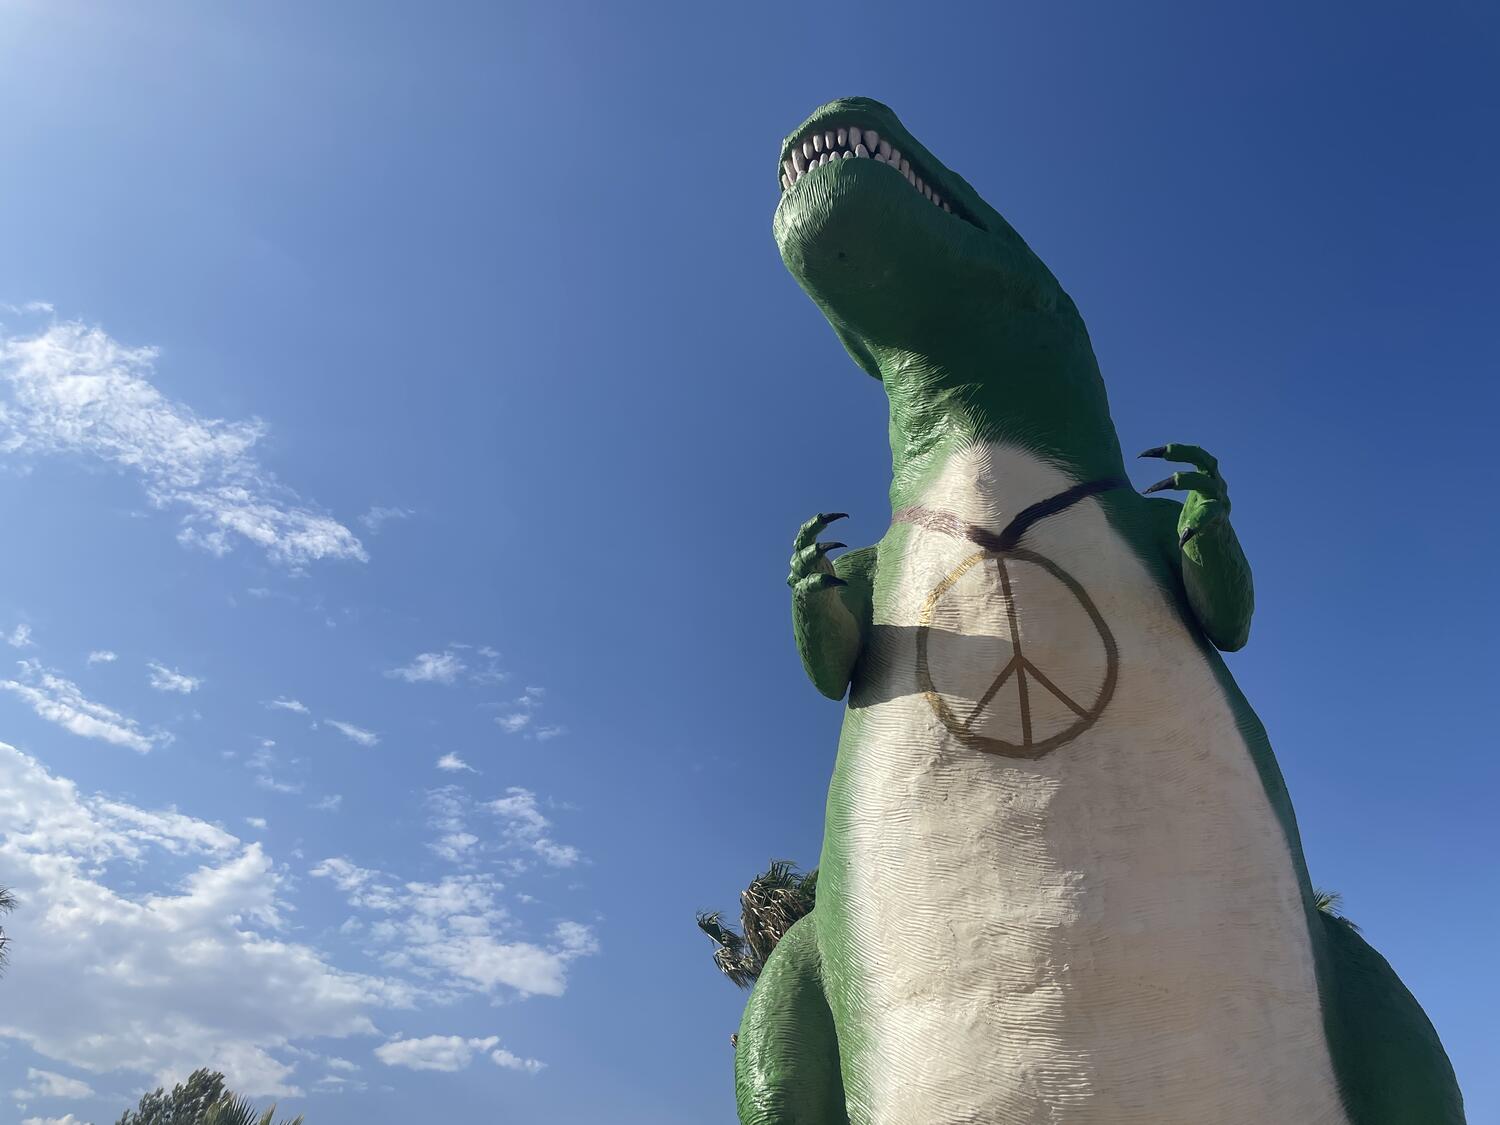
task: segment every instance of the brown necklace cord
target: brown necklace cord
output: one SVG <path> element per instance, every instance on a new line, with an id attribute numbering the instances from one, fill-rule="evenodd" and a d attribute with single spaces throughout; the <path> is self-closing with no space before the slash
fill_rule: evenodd
<path id="1" fill-rule="evenodd" d="M 1019 512 L 998 534 L 976 525 L 961 525 L 956 515 L 916 506 L 901 509 L 893 515 L 893 522 L 910 523 L 944 533 L 963 536 L 988 551 L 995 552 L 1012 551 L 1018 547 L 1021 539 L 1030 528 L 1042 520 L 1060 513 L 1084 499 L 1111 490 L 1130 487 L 1129 481 L 1122 477 L 1109 477 L 1078 484 L 1056 495 L 1033 504 Z"/>

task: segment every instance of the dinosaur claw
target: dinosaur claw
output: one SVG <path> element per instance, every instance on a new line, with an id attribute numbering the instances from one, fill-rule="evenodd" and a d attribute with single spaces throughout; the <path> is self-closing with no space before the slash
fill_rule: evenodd
<path id="1" fill-rule="evenodd" d="M 846 548 L 847 544 L 840 542 L 819 542 L 816 545 L 820 553 L 825 553 L 833 550 Z"/>
<path id="2" fill-rule="evenodd" d="M 1190 540 L 1194 538 L 1197 532 L 1196 528 L 1189 527 L 1182 532 L 1179 537 L 1179 548 L 1184 547 Z"/>
<path id="3" fill-rule="evenodd" d="M 1149 494 L 1178 487 L 1176 483 L 1174 475 L 1152 485 L 1143 490 L 1143 494 Z"/>
<path id="4" fill-rule="evenodd" d="M 835 513 L 825 513 L 820 515 L 819 519 L 826 524 L 848 517 L 848 513 L 837 512 Z"/>
<path id="5" fill-rule="evenodd" d="M 1167 447 L 1165 445 L 1149 448 L 1137 455 L 1140 458 L 1161 458 L 1166 456 Z"/>

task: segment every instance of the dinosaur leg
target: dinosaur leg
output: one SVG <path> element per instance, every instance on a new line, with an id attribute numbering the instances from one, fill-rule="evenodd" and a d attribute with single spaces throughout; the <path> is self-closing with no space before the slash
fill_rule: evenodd
<path id="1" fill-rule="evenodd" d="M 820 958 L 816 942 L 815 911 L 793 925 L 774 949 L 753 989 L 740 1029 L 736 1054 L 736 1092 L 741 1125 L 848 1125 L 835 1027 L 822 987 Z"/>
<path id="2" fill-rule="evenodd" d="M 1326 934 L 1329 973 L 1324 985 L 1324 1001 L 1329 1009 L 1329 1042 L 1352 1125 L 1465 1125 L 1463 1105 L 1452 1067 L 1428 1018 L 1388 964 L 1346 921 L 1319 915 Z"/>

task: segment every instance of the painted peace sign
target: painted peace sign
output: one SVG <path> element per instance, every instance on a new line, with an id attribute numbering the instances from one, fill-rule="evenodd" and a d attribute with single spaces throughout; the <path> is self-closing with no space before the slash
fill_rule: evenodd
<path id="1" fill-rule="evenodd" d="M 964 744 L 977 750 L 1015 758 L 1036 759 L 1069 742 L 1095 723 L 1110 702 L 1118 679 L 1118 649 L 1114 638 L 1093 600 L 1074 577 L 1045 556 L 1020 547 L 981 550 L 965 559 L 931 591 L 921 611 L 916 637 L 918 686 L 944 726 Z M 976 567 L 992 564 L 995 568 L 1008 625 L 1011 656 L 972 708 L 961 716 L 934 679 L 931 647 L 934 634 L 943 635 L 933 624 L 954 587 Z M 1060 583 L 1086 618 L 1102 644 L 1104 669 L 1101 683 L 1086 703 L 1065 691 L 1024 653 L 1011 569 L 1023 566 L 1037 567 Z M 1020 742 L 1014 742 L 980 732 L 975 725 L 1014 679 L 1020 723 Z M 1052 706 L 1046 715 L 1038 714 L 1040 697 L 1033 696 L 1031 684 L 1063 705 L 1063 712 Z"/>

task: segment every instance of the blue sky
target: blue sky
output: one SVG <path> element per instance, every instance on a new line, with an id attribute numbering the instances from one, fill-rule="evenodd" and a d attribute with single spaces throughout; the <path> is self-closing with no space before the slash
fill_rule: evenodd
<path id="1" fill-rule="evenodd" d="M 1296 803 L 1315 881 L 1332 888 L 1426 1006 L 1456 1063 L 1474 1122 L 1500 1121 L 1494 938 L 1496 523 L 1485 483 L 1494 475 L 1497 19 L 1482 5 L 1271 5 L 821 6 L 430 4 L 98 4 L 0 3 L 0 97 L 8 108 L 0 207 L 0 742 L 0 878 L 21 896 L 0 1004 L 0 1120 L 110 1121 L 144 1089 L 202 1063 L 321 1125 L 374 1120 L 730 1122 L 733 1031 L 744 996 L 714 974 L 693 910 L 724 906 L 771 856 L 814 864 L 840 711 L 804 683 L 790 640 L 783 575 L 792 532 L 815 510 L 849 510 L 848 542 L 874 542 L 888 519 L 884 402 L 783 270 L 769 235 L 778 140 L 820 102 L 846 93 L 879 97 L 1013 222 L 1068 287 L 1088 320 L 1126 448 L 1195 441 L 1220 456 L 1259 589 L 1254 638 L 1230 666 L 1268 726 Z"/>

